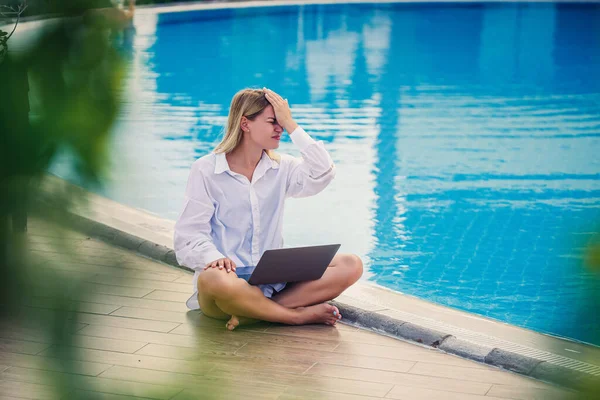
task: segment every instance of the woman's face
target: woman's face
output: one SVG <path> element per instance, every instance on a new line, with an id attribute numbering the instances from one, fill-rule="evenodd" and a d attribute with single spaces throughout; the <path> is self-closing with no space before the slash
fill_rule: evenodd
<path id="1" fill-rule="evenodd" d="M 249 120 L 243 116 L 242 124 L 242 128 L 245 132 L 248 138 L 264 149 L 275 149 L 279 147 L 279 143 L 283 132 L 283 129 L 276 120 L 273 108 L 270 104 L 263 111 L 263 112 L 256 117 L 254 121 Z"/>

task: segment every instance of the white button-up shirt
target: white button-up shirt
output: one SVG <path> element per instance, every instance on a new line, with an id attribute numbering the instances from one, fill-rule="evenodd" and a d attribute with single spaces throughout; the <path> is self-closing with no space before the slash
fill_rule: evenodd
<path id="1" fill-rule="evenodd" d="M 301 158 L 283 154 L 279 162 L 273 160 L 264 152 L 253 174 L 251 183 L 246 177 L 231 170 L 224 153 L 211 153 L 195 161 L 192 166 L 185 193 L 183 209 L 175 225 L 174 248 L 178 263 L 195 270 L 194 283 L 194 293 L 186 303 L 191 310 L 199 308 L 197 297 L 197 278 L 207 264 L 220 258 L 227 257 L 234 261 L 237 266 L 256 266 L 264 251 L 283 247 L 282 226 L 285 199 L 289 197 L 305 197 L 317 194 L 331 182 L 335 175 L 335 167 L 321 140 L 317 142 L 299 127 L 291 133 L 292 142 L 301 150 Z M 274 290 L 281 290 L 286 284 L 274 285 Z"/>

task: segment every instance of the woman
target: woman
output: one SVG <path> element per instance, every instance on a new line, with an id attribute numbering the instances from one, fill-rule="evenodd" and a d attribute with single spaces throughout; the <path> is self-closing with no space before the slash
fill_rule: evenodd
<path id="1" fill-rule="evenodd" d="M 223 140 L 212 153 L 199 159 L 193 164 L 187 185 L 183 210 L 175 226 L 175 251 L 178 262 L 195 270 L 194 283 L 195 293 L 187 302 L 189 308 L 200 308 L 206 316 L 227 320 L 226 328 L 232 330 L 240 324 L 261 320 L 290 324 L 323 323 L 333 325 L 341 318 L 338 309 L 325 302 L 336 297 L 362 276 L 362 262 L 358 256 L 349 254 L 337 254 L 320 280 L 299 283 L 252 286 L 235 274 L 238 265 L 256 265 L 265 250 L 283 247 L 282 231 L 284 203 L 287 197 L 304 197 L 314 195 L 323 190 L 335 176 L 335 168 L 322 142 L 316 142 L 293 120 L 288 102 L 272 91 L 265 88 L 261 90 L 245 89 L 236 94 L 231 103 L 226 132 Z M 284 130 L 290 134 L 292 141 L 302 153 L 302 158 L 274 154 Z"/>

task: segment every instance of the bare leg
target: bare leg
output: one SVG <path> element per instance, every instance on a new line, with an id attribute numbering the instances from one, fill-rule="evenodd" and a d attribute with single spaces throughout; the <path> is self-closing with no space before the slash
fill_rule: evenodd
<path id="1" fill-rule="evenodd" d="M 294 308 L 310 306 L 334 299 L 350 286 L 356 282 L 362 274 L 363 266 L 361 259 L 358 256 L 350 254 L 337 254 L 332 261 L 332 262 L 324 274 L 319 280 L 290 284 L 281 292 L 273 296 L 272 300 L 281 305 L 287 308 Z M 228 329 L 233 329 L 239 325 L 245 325 L 258 321 L 232 315 L 227 324 Z M 339 312 L 336 316 L 341 319 Z"/>
<path id="2" fill-rule="evenodd" d="M 252 286 L 242 279 L 238 278 L 235 274 L 213 268 L 203 272 L 198 279 L 199 297 L 200 306 L 206 316 L 223 319 L 226 315 L 244 317 L 293 325 L 312 323 L 335 323 L 339 312 L 336 307 L 325 303 L 303 308 L 291 309 L 278 304 L 264 296 L 260 289 Z"/>
<path id="3" fill-rule="evenodd" d="M 334 299 L 350 286 L 356 282 L 362 274 L 363 264 L 359 257 L 351 254 L 338 254 L 334 258 L 322 277 L 317 280 L 291 284 L 281 292 L 273 296 L 273 300 L 279 304 L 289 308 L 293 308 L 311 305 Z"/>

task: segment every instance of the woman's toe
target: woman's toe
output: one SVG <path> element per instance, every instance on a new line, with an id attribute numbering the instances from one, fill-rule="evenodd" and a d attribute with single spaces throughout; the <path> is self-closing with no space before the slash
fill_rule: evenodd
<path id="1" fill-rule="evenodd" d="M 231 331 L 235 329 L 239 324 L 239 321 L 237 317 L 232 315 L 229 321 L 227 322 L 226 327 L 227 329 Z"/>

